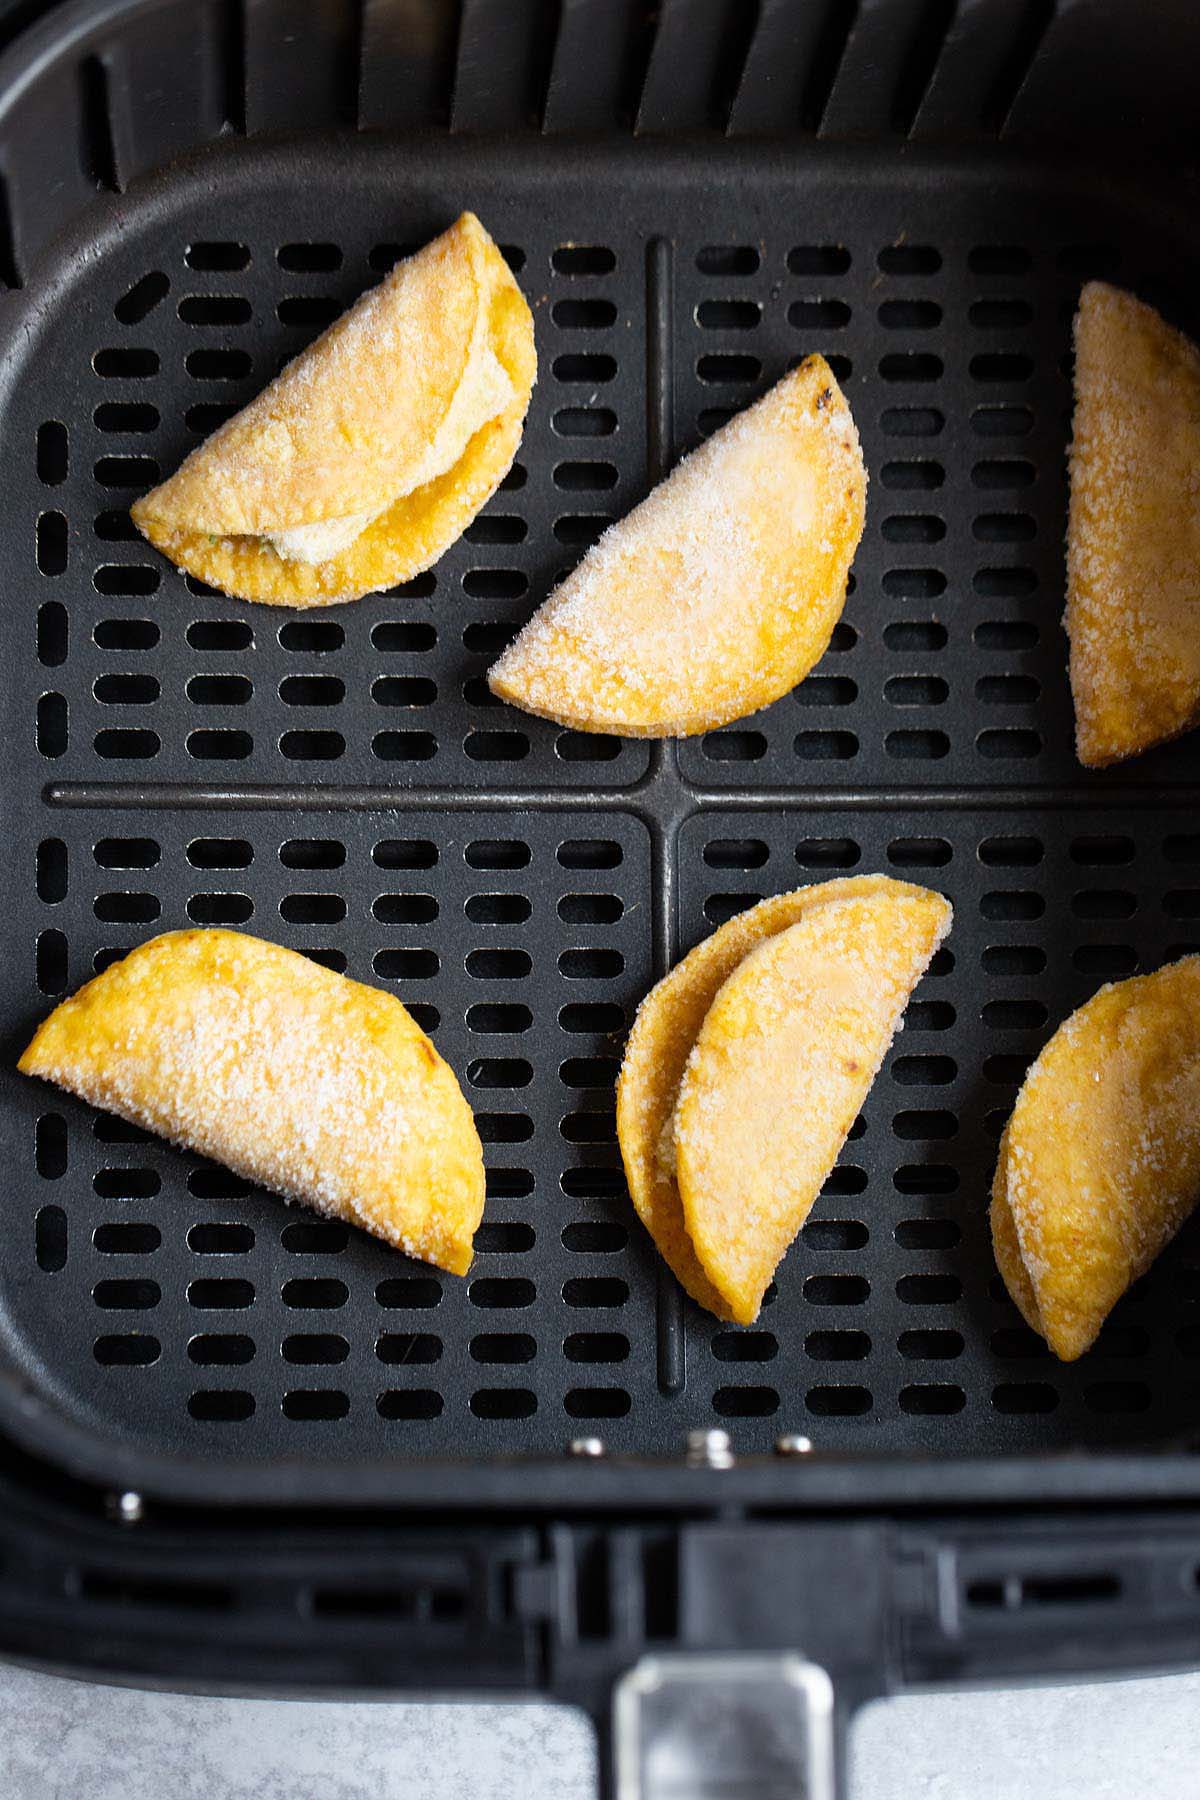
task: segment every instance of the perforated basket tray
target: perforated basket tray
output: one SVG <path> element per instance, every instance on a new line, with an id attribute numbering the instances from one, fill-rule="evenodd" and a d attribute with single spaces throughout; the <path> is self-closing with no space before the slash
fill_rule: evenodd
<path id="1" fill-rule="evenodd" d="M 451 1280 L 10 1073 L 2 1081 L 6 1224 L 0 1302 L 9 1429 L 97 1473 L 115 1466 L 184 1490 L 301 1468 L 315 1497 L 354 1497 L 368 1464 L 556 1450 L 585 1430 L 630 1454 L 676 1453 L 688 1427 L 724 1425 L 744 1452 L 801 1429 L 819 1448 L 970 1455 L 1165 1441 L 1193 1423 L 1200 1398 L 1200 1237 L 1187 1229 L 1076 1366 L 1060 1367 L 1021 1322 L 996 1278 L 986 1232 L 986 1195 L 998 1130 L 1026 1066 L 1057 1022 L 1101 982 L 1200 946 L 1196 739 L 1097 777 L 1074 763 L 1061 614 L 1070 317 L 1084 277 L 1110 274 L 1195 331 L 1200 237 L 1185 191 L 1122 161 L 1117 141 L 1076 158 L 981 141 L 1003 121 L 1055 125 L 1078 15 L 1007 31 L 1017 9 L 977 5 L 920 38 L 884 96 L 868 76 L 912 5 L 863 6 L 851 31 L 807 44 L 794 9 L 664 5 L 655 35 L 635 7 L 566 5 L 555 37 L 535 7 L 425 8 L 429 42 L 402 38 L 397 8 L 250 8 L 244 43 L 224 10 L 144 5 L 89 9 L 9 72 L 3 121 L 8 270 L 0 412 L 6 482 L 0 576 L 7 611 L 3 1014 L 7 1064 L 53 1001 L 151 933 L 193 923 L 243 926 L 401 994 L 465 1081 L 488 1149 L 489 1202 L 470 1277 Z M 179 575 L 136 538 L 126 507 L 384 270 L 467 206 L 495 233 L 534 307 L 541 371 L 517 466 L 492 504 L 429 576 L 355 605 L 302 614 L 231 603 Z M 632 1010 L 656 976 L 716 924 L 759 896 L 847 870 L 892 870 L 950 894 L 957 921 L 756 1329 L 730 1331 L 683 1300 L 630 1213 L 613 1135 L 612 1084 Z M 561 572 L 683 452 L 813 349 L 828 355 L 853 405 L 871 474 L 869 517 L 843 621 L 814 675 L 767 712 L 676 748 L 561 732 L 489 699 L 487 665 Z M 354 106 L 359 124 L 444 128 L 223 140 L 163 169 L 168 154 L 236 127 L 337 126 Z M 284 26 L 301 10 L 310 31 L 300 60 Z M 643 141 L 616 128 L 639 95 Z"/>

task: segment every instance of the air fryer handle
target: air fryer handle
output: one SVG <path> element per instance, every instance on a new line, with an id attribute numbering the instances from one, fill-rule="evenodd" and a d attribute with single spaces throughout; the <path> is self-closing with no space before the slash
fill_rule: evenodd
<path id="1" fill-rule="evenodd" d="M 777 1654 L 676 1654 L 643 1657 L 619 1682 L 614 1699 L 610 1754 L 602 1759 L 602 1800 L 737 1800 L 759 1800 L 776 1795 L 803 1800 L 845 1800 L 848 1709 L 838 1703 L 833 1683 L 824 1669 L 791 1651 Z"/>
<path id="2" fill-rule="evenodd" d="M 889 1531 L 876 1525 L 787 1524 L 733 1518 L 692 1522 L 677 1532 L 669 1575 L 663 1558 L 654 1563 L 650 1593 L 647 1556 L 610 1558 L 610 1573 L 623 1572 L 608 1597 L 608 1619 L 630 1627 L 627 1656 L 615 1667 L 610 1724 L 601 1723 L 601 1780 L 605 1800 L 669 1800 L 796 1795 L 805 1800 L 843 1800 L 848 1725 L 857 1706 L 885 1690 L 885 1649 L 893 1547 Z"/>

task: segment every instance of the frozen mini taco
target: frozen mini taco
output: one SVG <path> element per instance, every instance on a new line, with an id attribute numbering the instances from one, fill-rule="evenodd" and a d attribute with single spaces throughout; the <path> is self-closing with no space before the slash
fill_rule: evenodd
<path id="1" fill-rule="evenodd" d="M 1010 1294 L 1027 1322 L 1063 1361 L 1074 1360 L 1092 1345 L 1115 1302 L 1150 1265 L 1200 1200 L 1200 956 L 1191 955 L 1146 975 L 1107 985 L 1062 1023 L 1029 1070 L 1002 1138 L 992 1191 L 991 1222 L 995 1259 Z"/>
<path id="2" fill-rule="evenodd" d="M 617 1129 L 631 1199 L 659 1250 L 688 1293 L 716 1316 L 745 1324 L 753 1321 L 776 1266 L 804 1222 L 883 1060 L 910 993 L 951 925 L 951 906 L 938 894 L 880 875 L 833 880 L 772 897 L 729 921 L 689 953 L 646 997 L 636 1018 L 618 1080 Z"/>
<path id="3" fill-rule="evenodd" d="M 583 731 L 643 737 L 687 736 L 724 725 L 777 700 L 805 677 L 826 648 L 844 606 L 848 575 L 865 520 L 866 472 L 851 411 L 825 359 L 813 354 L 687 458 L 628 515 L 606 532 L 574 571 L 555 589 L 490 671 L 489 683 L 496 696 L 534 714 Z"/>
<path id="4" fill-rule="evenodd" d="M 105 970 L 53 1010 L 18 1061 L 22 1073 L 47 1079 L 85 1100 L 222 1163 L 240 1175 L 364 1229 L 408 1253 L 458 1275 L 467 1272 L 484 1201 L 483 1153 L 472 1113 L 453 1072 L 396 996 L 339 975 L 286 948 L 235 931 L 198 929 L 161 934 Z"/>
<path id="5" fill-rule="evenodd" d="M 150 542 L 183 569 L 231 596 L 292 606 L 328 604 L 392 586 L 429 567 L 455 541 L 498 487 L 514 461 L 536 372 L 532 315 L 497 246 L 473 214 L 464 213 L 455 224 L 359 299 L 250 403 L 192 452 L 172 477 L 134 504 L 131 517 Z"/>
<path id="6" fill-rule="evenodd" d="M 1079 760 L 1090 768 L 1115 763 L 1193 728 L 1200 722 L 1200 349 L 1144 302 L 1103 282 L 1084 286 L 1075 320 L 1075 408 L 1070 463 L 1066 624 Z"/>

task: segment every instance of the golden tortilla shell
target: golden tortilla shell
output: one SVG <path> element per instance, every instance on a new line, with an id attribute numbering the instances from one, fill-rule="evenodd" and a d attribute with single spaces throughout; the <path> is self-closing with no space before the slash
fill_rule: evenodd
<path id="1" fill-rule="evenodd" d="M 1188 956 L 1149 975 L 1107 985 L 1062 1024 L 1029 1070 L 1001 1142 L 990 1205 L 993 1243 L 1000 1274 L 1027 1322 L 1063 1361 L 1074 1360 L 1092 1345 L 1114 1303 L 1154 1260 L 1200 1199 L 1200 956 Z"/>
<path id="2" fill-rule="evenodd" d="M 1079 760 L 1090 768 L 1111 764 L 1189 730 L 1200 720 L 1200 350 L 1147 305 L 1108 284 L 1093 282 L 1084 287 L 1075 321 L 1075 412 L 1070 464 L 1066 624 Z"/>
<path id="3" fill-rule="evenodd" d="M 485 1198 L 482 1150 L 469 1106 L 452 1071 L 396 997 L 332 972 L 291 951 L 240 933 L 215 929 L 174 932 L 152 939 L 87 983 L 43 1022 L 18 1063 L 21 1072 L 50 1080 L 91 1103 L 216 1160 L 255 1182 L 367 1230 L 406 1252 L 460 1276 L 468 1269 Z"/>
<path id="4" fill-rule="evenodd" d="M 634 1020 L 617 1083 L 616 1127 L 632 1204 L 666 1262 L 689 1295 L 718 1318 L 731 1318 L 729 1308 L 703 1271 L 686 1227 L 676 1175 L 674 1116 L 680 1081 L 705 1017 L 721 986 L 753 948 L 796 921 L 810 907 L 899 885 L 880 875 L 830 880 L 767 898 L 726 922 L 688 953 L 645 997 Z"/>
<path id="5" fill-rule="evenodd" d="M 910 995 L 950 926 L 952 908 L 940 894 L 894 882 L 882 882 L 872 891 L 815 905 L 749 953 L 722 985 L 704 1020 L 680 1083 L 675 1124 L 676 1168 L 686 1227 L 704 1272 L 739 1324 L 753 1323 L 776 1267 L 800 1229 L 837 1157 L 885 1056 Z"/>
<path id="6" fill-rule="evenodd" d="M 516 454 L 536 372 L 533 321 L 528 307 L 496 245 L 472 213 L 465 213 L 451 229 L 397 268 L 336 321 L 253 401 L 188 457 L 174 476 L 133 505 L 132 518 L 148 540 L 180 567 L 234 597 L 294 606 L 329 604 L 395 585 L 429 567 L 454 542 L 502 482 Z M 385 508 L 347 548 L 318 565 L 284 558 L 266 540 L 267 534 Z M 492 417 L 485 398 L 494 356 L 511 384 L 511 399 Z M 460 453 L 446 472 L 421 482 L 421 471 L 435 445 Z"/>
<path id="7" fill-rule="evenodd" d="M 843 609 L 848 574 L 865 518 L 866 473 L 851 412 L 824 358 L 812 356 L 680 464 L 634 511 L 607 532 L 542 606 L 489 672 L 491 691 L 520 708 L 582 731 L 648 738 L 696 734 L 745 716 L 790 691 L 821 656 Z"/>

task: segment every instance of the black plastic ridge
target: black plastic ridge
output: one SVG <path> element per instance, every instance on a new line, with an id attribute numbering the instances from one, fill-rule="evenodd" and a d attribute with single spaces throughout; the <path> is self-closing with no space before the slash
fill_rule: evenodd
<path id="1" fill-rule="evenodd" d="M 557 0 L 523 0 L 516 6 L 509 0 L 462 0 L 450 127 L 456 134 L 541 128 L 558 14 Z"/>
<path id="2" fill-rule="evenodd" d="M 246 129 L 245 73 L 245 0 L 220 0 L 216 30 L 214 34 L 217 71 L 217 85 L 222 96 L 222 110 L 225 121 L 233 132 L 243 135 Z"/>
<path id="3" fill-rule="evenodd" d="M 646 336 L 647 482 L 651 485 L 664 478 L 674 459 L 673 254 L 669 240 L 656 236 L 646 246 Z M 678 930 L 675 884 L 677 820 L 666 819 L 652 824 L 651 865 L 655 975 L 659 977 L 671 967 L 677 956 Z M 686 1342 L 683 1317 L 684 1295 L 667 1269 L 657 1271 L 655 1306 L 656 1367 L 659 1390 L 666 1396 L 678 1395 L 686 1386 Z M 675 745 L 666 742 L 653 745 L 646 783 L 651 787 L 660 782 L 665 770 L 676 773 Z"/>
<path id="4" fill-rule="evenodd" d="M 891 124 L 894 130 L 906 136 L 911 132 L 939 61 L 956 11 L 956 0 L 926 0 L 893 96 Z"/>
<path id="5" fill-rule="evenodd" d="M 12 289 L 22 285 L 22 275 L 16 259 L 13 238 L 8 184 L 7 177 L 0 170 L 0 282 L 5 288 Z"/>
<path id="6" fill-rule="evenodd" d="M 121 184 L 118 176 L 114 145 L 107 72 L 103 60 L 93 54 L 83 60 L 80 69 L 82 144 L 81 153 L 84 170 L 98 187 L 119 191 Z"/>
<path id="7" fill-rule="evenodd" d="M 1000 811 L 1109 811 L 1109 801 L 1100 793 L 1072 788 L 881 788 L 854 794 L 838 788 L 756 788 L 752 793 L 684 787 L 694 810 L 710 808 L 872 811 L 984 809 Z M 43 795 L 48 806 L 72 808 L 132 808 L 206 810 L 212 807 L 235 807 L 250 810 L 378 811 L 395 799 L 395 789 L 384 786 L 319 789 L 307 787 L 132 783 L 48 783 Z M 404 791 L 405 808 L 436 811 L 460 805 L 504 811 L 521 806 L 562 810 L 608 806 L 609 797 L 586 792 L 564 796 L 561 789 L 516 788 L 490 789 L 464 798 L 459 790 L 415 786 Z M 1159 808 L 1192 812 L 1200 802 L 1200 784 L 1180 784 L 1164 791 L 1150 786 L 1123 790 L 1131 801 L 1143 800 Z M 657 758 L 654 766 L 624 793 L 629 810 L 639 811 L 638 796 L 662 780 L 662 763 Z"/>
<path id="8" fill-rule="evenodd" d="M 1033 65 L 1039 46 L 1047 31 L 1054 16 L 1056 0 L 1023 0 L 1019 30 L 1014 38 L 1011 49 L 984 104 L 982 119 L 985 127 L 998 133 L 1003 131 L 1022 87 Z"/>
<path id="9" fill-rule="evenodd" d="M 426 6 L 420 34 L 414 33 L 410 14 L 385 0 L 364 0 L 358 120 L 361 129 L 418 130 L 424 128 L 444 128 L 448 124 L 459 26 L 458 0 L 433 0 Z"/>
<path id="10" fill-rule="evenodd" d="M 813 46 L 811 63 L 801 106 L 800 125 L 804 129 L 817 135 L 821 130 L 840 67 L 853 31 L 861 0 L 826 0 L 824 20 L 819 38 Z"/>

